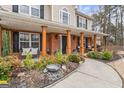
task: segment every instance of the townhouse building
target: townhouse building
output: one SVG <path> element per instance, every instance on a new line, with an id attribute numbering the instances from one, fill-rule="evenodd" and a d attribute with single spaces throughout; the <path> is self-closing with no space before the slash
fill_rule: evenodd
<path id="1" fill-rule="evenodd" d="M 24 49 L 35 48 L 39 50 L 42 55 L 50 54 L 54 54 L 58 49 L 61 49 L 63 53 L 71 54 L 78 46 L 80 54 L 83 54 L 87 48 L 93 46 L 95 52 L 97 49 L 97 37 L 101 37 L 106 36 L 106 34 L 98 32 L 92 31 L 92 17 L 89 16 L 83 13 L 77 9 L 76 10 L 75 5 L 1 5 L 0 8 L 0 55 L 18 53 Z"/>

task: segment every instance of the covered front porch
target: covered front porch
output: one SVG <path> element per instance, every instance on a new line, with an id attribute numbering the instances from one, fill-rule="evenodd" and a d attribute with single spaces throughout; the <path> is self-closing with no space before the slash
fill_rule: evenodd
<path id="1" fill-rule="evenodd" d="M 59 23 L 47 20 L 37 19 L 39 18 L 33 18 L 29 16 L 24 16 L 19 14 L 2 11 L 0 11 L 0 19 L 1 17 L 0 26 L 0 55 L 2 55 L 3 49 L 3 33 L 9 32 L 10 48 L 9 52 L 11 53 L 9 54 L 18 53 L 23 49 L 21 48 L 38 48 L 38 51 L 39 49 L 41 55 L 54 54 L 58 49 L 62 50 L 63 53 L 71 54 L 77 47 L 79 47 L 79 51 L 81 55 L 83 55 L 86 49 L 86 48 L 94 46 L 94 51 L 98 50 L 97 49 L 97 43 L 96 45 L 97 40 L 97 36 L 100 37 L 106 36 L 106 34 L 86 30 L 82 28 L 78 28 L 70 25 L 66 25 Z"/>

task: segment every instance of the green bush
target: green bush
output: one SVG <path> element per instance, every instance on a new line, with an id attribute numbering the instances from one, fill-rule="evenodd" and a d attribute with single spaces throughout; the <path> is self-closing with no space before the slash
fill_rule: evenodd
<path id="1" fill-rule="evenodd" d="M 105 60 L 111 60 L 112 58 L 112 53 L 108 51 L 103 51 L 102 54 L 102 59 Z"/>
<path id="2" fill-rule="evenodd" d="M 26 57 L 23 62 L 25 68 L 29 69 L 29 70 L 33 69 L 35 64 L 32 58 L 32 56 L 29 52 L 26 56 Z"/>
<path id="3" fill-rule="evenodd" d="M 14 56 L 7 56 L 3 57 L 0 57 L 0 80 L 8 80 L 11 72 L 12 70 L 17 68 L 21 66 L 20 61 L 19 63 L 18 57 Z"/>
<path id="4" fill-rule="evenodd" d="M 61 50 L 58 50 L 55 54 L 56 62 L 59 64 L 63 64 L 64 60 L 63 59 L 63 55 Z"/>
<path id="5" fill-rule="evenodd" d="M 53 64 L 54 63 L 51 56 L 44 56 L 40 58 L 39 62 L 36 62 L 35 65 L 35 69 L 40 70 L 44 69 L 48 64 Z"/>
<path id="6" fill-rule="evenodd" d="M 97 59 L 110 60 L 112 59 L 112 53 L 108 51 L 99 52 L 91 51 L 87 53 L 87 56 L 91 58 Z"/>
<path id="7" fill-rule="evenodd" d="M 99 52 L 91 51 L 87 53 L 87 56 L 91 58 L 98 59 L 102 58 L 101 57 L 101 53 Z"/>
<path id="8" fill-rule="evenodd" d="M 38 70 L 43 70 L 46 66 L 47 65 L 41 62 L 36 62 L 34 66 L 35 69 Z"/>
<path id="9" fill-rule="evenodd" d="M 68 60 L 71 62 L 77 62 L 77 63 L 81 61 L 81 59 L 79 55 L 72 54 L 68 56 Z"/>
<path id="10" fill-rule="evenodd" d="M 1 57 L 0 64 L 0 80 L 8 80 L 9 79 L 9 75 L 12 69 L 12 64 L 3 60 L 2 59 Z"/>

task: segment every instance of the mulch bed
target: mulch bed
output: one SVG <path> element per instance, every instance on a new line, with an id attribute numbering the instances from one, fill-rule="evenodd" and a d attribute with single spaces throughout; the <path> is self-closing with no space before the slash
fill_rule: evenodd
<path id="1" fill-rule="evenodd" d="M 36 70 L 30 70 L 30 71 L 23 68 L 19 68 L 13 71 L 12 74 L 11 81 L 10 79 L 9 86 L 11 88 L 42 88 L 47 86 L 53 83 L 62 78 L 77 68 L 79 65 L 78 63 L 70 62 L 65 65 L 66 67 L 66 69 L 64 69 L 61 67 L 59 71 L 55 72 L 48 72 L 50 71 L 44 72 L 44 70 L 40 71 Z"/>

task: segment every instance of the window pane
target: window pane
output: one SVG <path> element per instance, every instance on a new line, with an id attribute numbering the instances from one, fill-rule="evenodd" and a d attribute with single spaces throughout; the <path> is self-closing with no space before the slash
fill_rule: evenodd
<path id="1" fill-rule="evenodd" d="M 29 48 L 29 42 L 20 42 L 20 49 L 25 48 Z"/>
<path id="2" fill-rule="evenodd" d="M 27 14 L 29 14 L 29 6 L 25 5 L 21 5 L 20 8 L 20 12 Z"/>
<path id="3" fill-rule="evenodd" d="M 32 42 L 31 45 L 32 48 L 39 48 L 39 42 Z"/>
<path id="4" fill-rule="evenodd" d="M 82 27 L 82 18 L 79 18 L 79 27 Z"/>
<path id="5" fill-rule="evenodd" d="M 86 19 L 83 19 L 83 28 L 86 28 Z"/>
<path id="6" fill-rule="evenodd" d="M 29 34 L 27 33 L 20 33 L 20 41 L 29 41 Z"/>
<path id="7" fill-rule="evenodd" d="M 31 15 L 35 16 L 39 16 L 39 9 L 33 8 L 31 8 Z"/>
<path id="8" fill-rule="evenodd" d="M 31 41 L 39 41 L 40 40 L 40 36 L 37 34 L 31 34 Z"/>
<path id="9" fill-rule="evenodd" d="M 64 24 L 68 24 L 68 13 L 63 12 L 63 22 Z"/>

